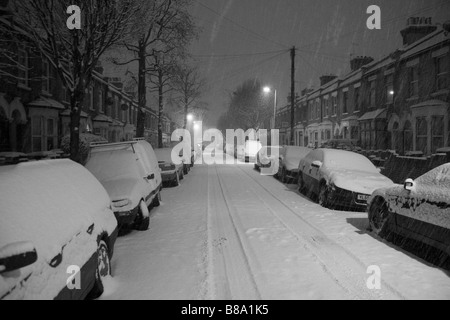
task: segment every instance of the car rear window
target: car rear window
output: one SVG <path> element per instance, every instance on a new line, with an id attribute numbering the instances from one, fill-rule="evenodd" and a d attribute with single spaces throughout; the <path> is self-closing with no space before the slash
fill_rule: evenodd
<path id="1" fill-rule="evenodd" d="M 368 172 L 378 173 L 378 170 L 368 158 L 362 155 L 352 152 L 341 151 L 335 150 L 327 150 L 324 154 L 325 165 L 330 168 L 346 169 L 351 170 L 363 171 Z"/>

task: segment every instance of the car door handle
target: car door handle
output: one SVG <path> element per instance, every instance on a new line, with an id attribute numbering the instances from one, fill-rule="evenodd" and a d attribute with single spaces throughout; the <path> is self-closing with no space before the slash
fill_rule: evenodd
<path id="1" fill-rule="evenodd" d="M 56 268 L 62 263 L 63 257 L 62 253 L 60 253 L 54 257 L 50 262 L 49 264 L 51 266 L 49 267 Z"/>

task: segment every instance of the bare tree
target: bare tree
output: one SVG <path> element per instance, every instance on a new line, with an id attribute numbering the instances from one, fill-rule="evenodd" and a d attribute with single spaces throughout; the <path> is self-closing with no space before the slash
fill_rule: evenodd
<path id="1" fill-rule="evenodd" d="M 271 117 L 273 110 L 270 106 L 267 99 L 263 99 L 262 94 L 263 88 L 260 82 L 256 80 L 247 80 L 234 91 L 230 96 L 230 101 L 228 114 L 222 119 L 222 123 L 226 120 L 235 127 L 241 128 L 246 130 L 251 129 L 259 130 L 267 119 Z"/>
<path id="2" fill-rule="evenodd" d="M 206 85 L 205 79 L 201 77 L 200 73 L 197 67 L 196 67 L 186 65 L 178 67 L 173 82 L 173 87 L 176 95 L 172 99 L 172 103 L 181 107 L 184 115 L 184 129 L 187 129 L 187 119 L 189 112 L 198 109 L 202 109 L 199 99 L 201 98 Z"/>
<path id="3" fill-rule="evenodd" d="M 158 97 L 158 147 L 163 149 L 163 127 L 164 105 L 164 96 L 173 90 L 172 82 L 174 75 L 174 71 L 176 68 L 176 61 L 173 55 L 158 54 L 153 56 L 154 61 L 153 68 L 148 74 L 149 80 L 151 84 L 150 89 L 151 92 L 156 92 Z"/>
<path id="4" fill-rule="evenodd" d="M 112 61 L 117 65 L 128 65 L 132 63 L 138 63 L 137 77 L 139 108 L 137 126 L 137 136 L 144 137 L 147 95 L 147 74 L 151 72 L 158 77 L 165 73 L 166 69 L 159 65 L 161 61 L 162 56 L 171 52 L 176 49 L 180 51 L 196 36 L 196 29 L 192 19 L 187 9 L 191 0 L 143 0 L 140 13 L 135 25 L 133 34 L 122 44 L 133 57 L 120 61 L 116 58 Z"/>
<path id="5" fill-rule="evenodd" d="M 139 9 L 135 0 L 17 0 L 13 2 L 14 19 L 26 32 L 28 37 L 42 54 L 56 70 L 61 81 L 70 91 L 70 101 L 71 117 L 70 130 L 71 138 L 70 145 L 71 159 L 80 162 L 79 145 L 79 135 L 80 117 L 83 106 L 85 90 L 90 84 L 92 80 L 92 72 L 103 53 L 112 46 L 122 40 L 124 36 L 129 29 L 131 20 Z M 81 10 L 81 29 L 69 30 L 66 25 L 68 17 L 67 8 L 73 5 L 78 6 Z"/>

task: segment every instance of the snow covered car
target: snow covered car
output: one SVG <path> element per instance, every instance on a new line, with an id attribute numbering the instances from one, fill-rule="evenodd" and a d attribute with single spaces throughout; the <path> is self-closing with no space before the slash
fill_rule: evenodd
<path id="1" fill-rule="evenodd" d="M 407 179 L 404 185 L 395 185 L 389 188 L 384 188 L 376 190 L 369 201 L 368 210 L 370 229 L 381 237 L 386 238 L 391 234 L 397 234 L 427 244 L 440 250 L 450 256 L 450 162 L 437 168 L 427 173 L 415 180 Z"/>
<path id="2" fill-rule="evenodd" d="M 257 154 L 255 166 L 255 169 L 258 170 L 271 168 L 273 162 L 277 162 L 279 158 L 282 148 L 278 146 L 268 146 L 270 147 L 265 146 L 267 147 L 262 147 L 261 149 Z M 271 172 L 271 176 L 272 175 L 276 174 L 276 172 Z"/>
<path id="3" fill-rule="evenodd" d="M 299 177 L 298 184 L 301 192 L 307 190 L 310 195 L 315 194 L 318 198 L 319 204 L 327 208 L 341 207 L 352 210 L 365 210 L 367 206 L 367 202 L 373 191 L 379 188 L 393 186 L 393 181 L 382 175 L 369 159 L 362 155 L 349 151 L 329 149 L 317 149 L 312 151 L 300 162 L 299 169 Z"/>
<path id="4" fill-rule="evenodd" d="M 94 176 L 82 166 L 69 160 L 45 160 L 0 167 L 0 300 L 71 299 L 95 298 L 102 295 L 104 279 L 111 275 L 111 260 L 117 235 L 117 222 L 111 209 L 111 201 L 106 191 Z"/>
<path id="5" fill-rule="evenodd" d="M 238 145 L 236 149 L 237 155 L 237 159 L 238 159 L 245 162 L 250 162 L 254 163 L 256 160 L 257 154 L 262 147 L 262 144 L 258 141 L 257 141 L 247 140 L 244 145 Z"/>
<path id="6" fill-rule="evenodd" d="M 312 150 L 312 149 L 306 147 L 288 146 L 284 146 L 280 151 L 278 172 L 277 176 L 281 182 L 286 183 L 290 181 L 297 183 L 298 174 L 299 166 L 300 161 L 308 155 Z"/>
<path id="7" fill-rule="evenodd" d="M 114 212 L 118 221 L 120 228 L 128 228 L 133 227 L 137 230 L 144 231 L 149 228 L 150 221 L 149 208 L 160 206 L 162 183 L 161 173 L 153 149 L 150 144 L 144 141 L 132 141 L 119 143 L 93 145 L 87 162 L 86 167 L 101 183 L 107 191 L 111 199 Z"/>
<path id="8" fill-rule="evenodd" d="M 180 180 L 184 179 L 184 163 L 176 164 L 172 161 L 172 148 L 163 148 L 161 149 L 155 149 L 156 157 L 157 157 L 162 176 L 163 182 L 172 183 L 173 186 L 179 186 Z"/>

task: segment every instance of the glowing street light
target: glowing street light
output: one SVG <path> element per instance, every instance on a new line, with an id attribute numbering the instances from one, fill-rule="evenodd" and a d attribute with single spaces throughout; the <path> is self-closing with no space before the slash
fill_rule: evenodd
<path id="1" fill-rule="evenodd" d="M 197 130 L 195 131 L 200 130 L 200 125 L 197 123 L 195 123 L 193 128 L 195 129 L 193 130 Z"/>
<path id="2" fill-rule="evenodd" d="M 277 108 L 277 90 L 274 90 L 274 115 L 273 120 L 272 129 L 275 129 L 276 114 Z M 270 94 L 272 91 L 273 90 L 269 87 L 267 86 L 263 88 L 263 92 L 266 94 Z"/>
<path id="3" fill-rule="evenodd" d="M 187 120 L 189 121 L 193 121 L 194 120 L 194 116 L 192 114 L 188 114 L 187 116 Z"/>

